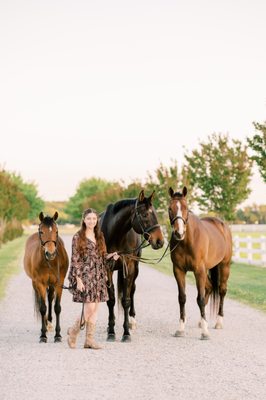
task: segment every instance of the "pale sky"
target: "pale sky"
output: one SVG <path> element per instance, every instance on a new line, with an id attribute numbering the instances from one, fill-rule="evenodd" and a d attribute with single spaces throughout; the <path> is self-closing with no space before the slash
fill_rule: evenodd
<path id="1" fill-rule="evenodd" d="M 46 200 L 66 200 L 74 194 L 81 180 L 96 177 L 112 180 L 122 179 L 128 183 L 134 179 L 146 180 L 147 174 L 155 171 L 161 162 L 168 167 L 175 158 L 181 166 L 185 149 L 191 150 L 213 133 L 228 133 L 230 137 L 244 141 L 247 136 L 255 133 L 252 122 L 266 122 L 266 53 L 265 49 L 266 27 L 266 2 L 262 0 L 189 0 L 185 1 L 161 0 L 51 0 L 0 0 L 0 166 L 20 174 L 25 181 L 37 183 L 40 195 Z M 252 181 L 252 194 L 244 204 L 266 204 L 266 189 L 257 172 Z"/>

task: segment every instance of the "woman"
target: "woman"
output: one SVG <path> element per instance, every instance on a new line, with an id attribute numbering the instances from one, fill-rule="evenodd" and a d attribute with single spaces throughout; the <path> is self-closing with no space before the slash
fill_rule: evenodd
<path id="1" fill-rule="evenodd" d="M 72 246 L 71 266 L 68 277 L 74 302 L 84 302 L 84 317 L 86 325 L 86 336 L 84 348 L 100 349 L 101 347 L 94 341 L 94 335 L 99 305 L 100 302 L 106 302 L 108 298 L 106 283 L 107 283 L 107 261 L 112 259 L 117 260 L 120 256 L 115 252 L 111 254 L 107 254 L 106 246 L 103 234 L 100 229 L 97 212 L 89 207 L 83 214 L 80 229 L 73 237 Z M 70 348 L 75 348 L 78 335 L 80 331 L 81 318 L 78 318 L 72 327 L 68 328 L 68 344 Z"/>

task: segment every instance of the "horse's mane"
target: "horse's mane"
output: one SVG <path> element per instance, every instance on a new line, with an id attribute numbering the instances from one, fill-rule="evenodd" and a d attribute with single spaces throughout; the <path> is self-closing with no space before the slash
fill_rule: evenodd
<path id="1" fill-rule="evenodd" d="M 113 209 L 114 213 L 116 213 L 118 212 L 123 208 L 127 206 L 129 206 L 133 204 L 136 200 L 136 199 L 131 198 L 129 199 L 124 199 L 119 201 L 114 204 L 111 204 L 112 207 L 113 205 Z"/>
<path id="2" fill-rule="evenodd" d="M 175 192 L 173 196 L 174 197 L 182 198 L 183 196 L 184 195 L 180 192 Z"/>
<path id="3" fill-rule="evenodd" d="M 54 220 L 52 217 L 46 216 L 42 221 L 43 224 L 48 227 L 51 227 L 55 221 Z"/>

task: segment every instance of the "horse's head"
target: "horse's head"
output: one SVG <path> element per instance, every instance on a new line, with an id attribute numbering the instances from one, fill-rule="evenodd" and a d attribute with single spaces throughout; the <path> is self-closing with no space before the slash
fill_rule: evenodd
<path id="1" fill-rule="evenodd" d="M 185 236 L 189 212 L 187 205 L 186 197 L 187 193 L 187 188 L 183 187 L 182 193 L 178 192 L 174 192 L 174 190 L 170 187 L 168 191 L 170 196 L 170 200 L 169 209 L 168 208 L 170 222 L 173 230 L 173 235 L 176 240 L 183 240 Z"/>
<path id="2" fill-rule="evenodd" d="M 56 255 L 57 251 L 58 230 L 57 225 L 55 221 L 56 221 L 58 217 L 58 213 L 56 211 L 53 217 L 49 217 L 49 216 L 44 217 L 44 215 L 42 211 L 39 215 L 40 222 L 38 232 L 41 245 L 44 251 L 45 257 L 48 261 L 54 259 Z"/>
<path id="3" fill-rule="evenodd" d="M 158 249 L 163 246 L 164 242 L 162 231 L 157 219 L 156 211 L 152 204 L 152 200 L 154 196 L 155 191 L 149 197 L 145 197 L 143 189 L 141 191 L 137 199 L 136 199 L 134 211 L 132 217 L 132 226 L 134 230 L 138 233 L 143 235 L 146 240 L 150 243 L 153 249 Z"/>

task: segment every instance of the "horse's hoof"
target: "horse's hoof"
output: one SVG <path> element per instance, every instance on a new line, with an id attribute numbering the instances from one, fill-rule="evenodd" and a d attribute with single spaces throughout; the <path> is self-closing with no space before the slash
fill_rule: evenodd
<path id="1" fill-rule="evenodd" d="M 216 329 L 223 329 L 223 325 L 219 323 L 216 323 L 215 328 Z"/>
<path id="2" fill-rule="evenodd" d="M 211 337 L 207 334 L 202 333 L 201 336 L 201 338 L 199 339 L 204 340 L 209 340 L 210 338 Z"/>
<path id="3" fill-rule="evenodd" d="M 122 342 L 131 342 L 131 336 L 129 335 L 123 335 L 121 341 Z"/>
<path id="4" fill-rule="evenodd" d="M 184 337 L 185 335 L 185 331 L 181 331 L 177 330 L 174 335 L 174 337 Z"/>
<path id="5" fill-rule="evenodd" d="M 54 337 L 54 342 L 57 343 L 62 342 L 62 337 L 60 336 L 56 336 L 58 337 Z"/>
<path id="6" fill-rule="evenodd" d="M 39 343 L 47 343 L 47 337 L 40 337 Z"/>
<path id="7" fill-rule="evenodd" d="M 108 342 L 114 342 L 116 339 L 115 334 L 108 334 L 107 339 Z"/>

